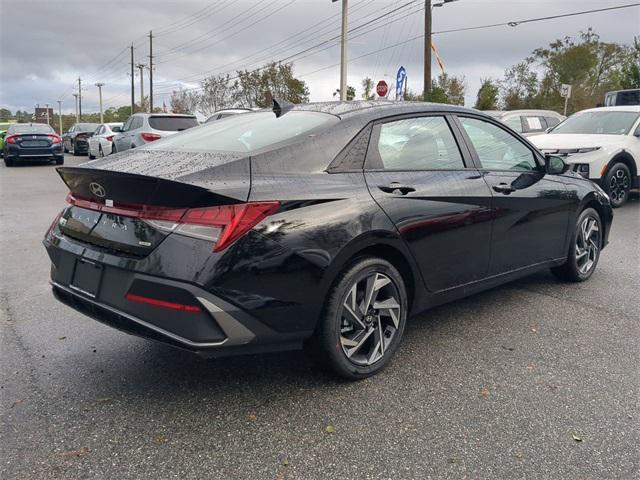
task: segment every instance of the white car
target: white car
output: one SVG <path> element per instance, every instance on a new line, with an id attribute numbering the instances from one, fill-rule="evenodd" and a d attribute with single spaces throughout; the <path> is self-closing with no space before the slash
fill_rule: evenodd
<path id="1" fill-rule="evenodd" d="M 599 184 L 609 196 L 613 207 L 619 207 L 627 201 L 630 189 L 639 187 L 639 179 L 638 175 L 640 160 L 640 106 L 619 106 L 588 109 L 574 114 L 558 125 L 547 134 L 530 137 L 529 140 L 544 153 L 562 156 L 575 172 Z"/>
<path id="2" fill-rule="evenodd" d="M 103 157 L 110 154 L 112 150 L 112 141 L 115 134 L 121 131 L 123 123 L 113 122 L 115 123 L 105 123 L 99 125 L 88 140 L 88 155 L 91 160 L 97 157 Z"/>
<path id="3" fill-rule="evenodd" d="M 496 118 L 518 133 L 526 137 L 544 134 L 546 131 L 562 122 L 566 117 L 554 111 L 548 110 L 528 110 L 492 111 L 483 111 L 485 113 Z"/>

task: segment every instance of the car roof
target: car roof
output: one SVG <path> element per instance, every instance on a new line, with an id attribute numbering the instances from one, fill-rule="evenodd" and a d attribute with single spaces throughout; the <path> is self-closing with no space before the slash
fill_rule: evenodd
<path id="1" fill-rule="evenodd" d="M 323 102 L 300 104 L 292 106 L 292 111 L 309 111 L 326 113 L 331 114 L 343 119 L 359 117 L 371 117 L 367 119 L 381 118 L 396 115 L 416 113 L 441 112 L 483 114 L 482 112 L 455 105 L 424 102 L 403 101 L 395 102 L 383 100 L 370 101 L 360 100 L 362 101 L 334 102 Z"/>
<path id="2" fill-rule="evenodd" d="M 139 113 L 134 113 L 133 116 L 159 117 L 176 117 L 195 118 L 195 115 L 190 114 L 166 113 L 155 113 L 141 112 L 137 112 Z"/>
<path id="3" fill-rule="evenodd" d="M 562 115 L 552 110 L 534 109 L 521 109 L 517 110 L 487 110 L 482 112 L 492 116 L 499 117 L 514 114 L 535 114 L 552 115 L 562 117 Z"/>
<path id="4" fill-rule="evenodd" d="M 591 112 L 606 111 L 632 112 L 640 113 L 640 105 L 629 105 L 627 106 L 618 106 L 600 107 L 588 109 L 583 110 L 575 113 Z"/>

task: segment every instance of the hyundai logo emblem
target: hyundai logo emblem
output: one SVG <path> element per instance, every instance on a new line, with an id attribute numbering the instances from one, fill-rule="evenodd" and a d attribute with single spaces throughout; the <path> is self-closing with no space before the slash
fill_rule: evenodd
<path id="1" fill-rule="evenodd" d="M 94 182 L 89 183 L 89 187 L 92 193 L 96 196 L 101 198 L 105 198 L 106 192 L 103 186 L 98 183 Z"/>

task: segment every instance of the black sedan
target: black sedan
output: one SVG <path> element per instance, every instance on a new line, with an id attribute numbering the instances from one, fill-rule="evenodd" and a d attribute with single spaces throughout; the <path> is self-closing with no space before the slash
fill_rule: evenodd
<path id="1" fill-rule="evenodd" d="M 68 131 L 63 134 L 64 149 L 65 153 L 70 152 L 73 156 L 77 155 L 88 154 L 89 148 L 88 139 L 93 134 L 100 124 L 90 123 L 75 123 Z"/>
<path id="2" fill-rule="evenodd" d="M 45 124 L 30 123 L 28 124 L 14 124 L 9 127 L 4 140 L 4 161 L 6 166 L 12 166 L 21 161 L 26 160 L 42 159 L 53 160 L 58 166 L 64 163 L 62 140 L 49 125 Z"/>
<path id="3" fill-rule="evenodd" d="M 274 104 L 274 109 L 237 115 L 204 125 L 135 150 L 80 166 L 57 169 L 70 190 L 66 205 L 43 240 L 53 264 L 51 281 L 55 296 L 65 304 L 115 328 L 208 356 L 214 356 L 308 347 L 315 357 L 345 377 L 356 379 L 372 375 L 387 365 L 400 343 L 408 316 L 429 308 L 549 268 L 562 280 L 581 282 L 592 276 L 611 229 L 612 213 L 608 196 L 596 185 L 569 171 L 560 157 L 544 157 L 524 139 L 487 115 L 459 107 L 422 103 L 340 102 L 297 106 Z"/>

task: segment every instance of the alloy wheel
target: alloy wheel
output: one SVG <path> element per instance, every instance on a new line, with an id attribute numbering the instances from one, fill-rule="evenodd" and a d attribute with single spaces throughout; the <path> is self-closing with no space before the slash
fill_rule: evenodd
<path id="1" fill-rule="evenodd" d="M 382 273 L 374 272 L 356 281 L 351 287 L 343 303 L 341 314 L 340 341 L 344 354 L 352 363 L 363 366 L 369 366 L 379 361 L 384 357 L 395 337 L 398 330 L 401 316 L 401 306 L 398 288 L 388 276 Z"/>
<path id="2" fill-rule="evenodd" d="M 587 216 L 582 222 L 576 236 L 576 246 L 575 253 L 577 270 L 583 275 L 587 274 L 594 266 L 598 258 L 600 241 L 600 231 L 597 220 L 591 216 Z"/>
<path id="3" fill-rule="evenodd" d="M 627 193 L 629 189 L 630 183 L 630 179 L 627 173 L 624 169 L 620 168 L 614 172 L 610 179 L 609 184 L 609 194 L 611 198 L 616 204 L 623 202 Z"/>

